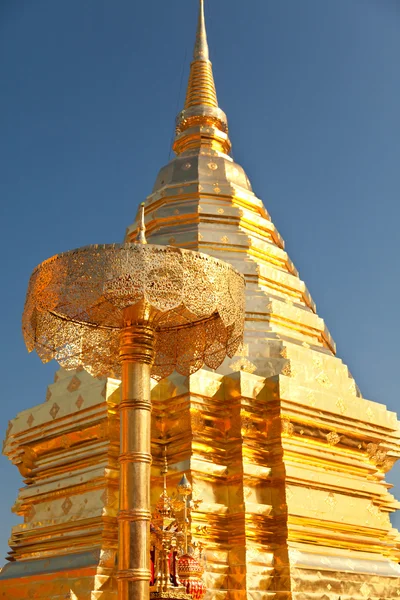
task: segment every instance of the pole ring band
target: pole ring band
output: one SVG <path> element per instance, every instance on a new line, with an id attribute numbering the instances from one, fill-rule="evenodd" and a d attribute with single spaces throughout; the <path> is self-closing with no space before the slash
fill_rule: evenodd
<path id="1" fill-rule="evenodd" d="M 119 410 L 124 410 L 131 409 L 133 410 L 142 409 L 146 410 L 151 411 L 151 402 L 147 400 L 134 398 L 132 399 L 125 399 L 120 402 L 119 406 Z"/>
<path id="2" fill-rule="evenodd" d="M 136 522 L 137 521 L 150 521 L 151 517 L 150 511 L 146 509 L 130 509 L 128 510 L 120 510 L 118 514 L 117 519 L 120 521 Z"/>
<path id="3" fill-rule="evenodd" d="M 145 581 L 149 582 L 151 579 L 151 574 L 149 570 L 145 569 L 142 569 L 133 569 L 119 570 L 117 573 L 117 577 L 119 580 L 136 581 Z"/>
<path id="4" fill-rule="evenodd" d="M 152 460 L 151 454 L 142 452 L 124 452 L 119 455 L 118 459 L 119 463 L 144 463 L 151 464 Z"/>

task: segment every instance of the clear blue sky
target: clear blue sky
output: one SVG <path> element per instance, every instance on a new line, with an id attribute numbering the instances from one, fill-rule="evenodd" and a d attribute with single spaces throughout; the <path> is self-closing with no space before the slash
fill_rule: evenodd
<path id="1" fill-rule="evenodd" d="M 339 356 L 347 362 L 365 396 L 398 410 L 400 361 L 399 277 L 400 101 L 400 1 L 391 0 L 208 0 L 206 8 L 209 38 L 219 101 L 228 116 L 235 160 L 244 166 L 259 197 L 263 199 L 290 252 L 336 342 Z M 15 413 L 43 401 L 56 365 L 43 366 L 36 355 L 26 352 L 19 329 L 28 276 L 35 265 L 55 253 L 91 243 L 121 241 L 139 203 L 149 194 L 159 168 L 168 161 L 175 115 L 182 104 L 196 24 L 197 0 L 56 0 L 0 0 L 0 173 L 2 274 L 1 438 Z M 0 555 L 5 556 L 11 524 L 18 520 L 9 512 L 21 482 L 17 469 L 1 458 Z M 400 498 L 400 467 L 390 475 Z"/>

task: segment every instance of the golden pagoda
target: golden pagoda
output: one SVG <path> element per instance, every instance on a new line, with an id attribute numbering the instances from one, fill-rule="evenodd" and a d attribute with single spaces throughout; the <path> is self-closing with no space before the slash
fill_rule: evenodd
<path id="1" fill-rule="evenodd" d="M 155 508 L 164 486 L 161 470 L 166 447 L 169 459 L 168 487 L 175 488 L 186 472 L 194 502 L 188 525 L 192 545 L 203 545 L 205 600 L 340 600 L 397 599 L 400 595 L 400 536 L 388 517 L 399 507 L 384 476 L 400 456 L 400 425 L 395 414 L 381 404 L 363 398 L 346 365 L 335 354 L 334 343 L 306 287 L 284 249 L 284 243 L 261 200 L 254 193 L 245 171 L 231 159 L 227 117 L 218 105 L 205 28 L 203 0 L 200 0 L 199 22 L 184 108 L 177 117 L 174 149 L 176 156 L 159 172 L 152 192 L 145 201 L 145 221 L 148 242 L 200 251 L 230 263 L 246 277 L 246 305 L 245 341 L 237 357 L 226 359 L 216 372 L 204 368 L 188 378 L 176 373 L 152 385 L 152 503 Z M 13 510 L 23 517 L 23 523 L 13 528 L 10 543 L 9 563 L 0 574 L 0 598 L 117 600 L 116 568 L 119 462 L 119 380 L 104 377 L 94 378 L 84 370 L 68 371 L 61 368 L 48 388 L 45 402 L 21 413 L 9 424 L 3 451 L 18 468 L 25 480 Z M 136 222 L 127 229 L 126 241 L 134 240 L 138 226 Z"/>

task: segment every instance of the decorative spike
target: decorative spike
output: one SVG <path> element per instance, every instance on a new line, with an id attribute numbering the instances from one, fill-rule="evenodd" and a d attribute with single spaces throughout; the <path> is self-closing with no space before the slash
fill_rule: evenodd
<path id="1" fill-rule="evenodd" d="M 181 495 L 186 496 L 190 495 L 192 491 L 192 487 L 186 476 L 186 474 L 184 473 L 177 487 L 178 491 Z"/>
<path id="2" fill-rule="evenodd" d="M 137 244 L 147 244 L 145 233 L 146 230 L 144 220 L 144 210 L 145 202 L 141 203 L 139 209 L 140 213 L 138 231 L 135 242 Z"/>
<path id="3" fill-rule="evenodd" d="M 164 450 L 164 458 L 163 467 L 161 471 L 161 474 L 167 474 L 168 472 L 168 467 L 167 452 L 167 448 L 165 445 Z"/>
<path id="4" fill-rule="evenodd" d="M 167 494 L 167 479 L 168 467 L 167 450 L 167 446 L 165 446 L 164 449 L 164 459 L 163 468 L 161 469 L 161 473 L 163 476 L 163 489 L 164 495 L 166 498 Z"/>
<path id="5" fill-rule="evenodd" d="M 205 23 L 204 10 L 204 0 L 200 0 L 198 23 L 192 63 L 191 64 L 189 80 L 185 103 L 185 109 L 200 105 L 218 108 L 216 92 L 211 63 L 209 59 L 209 53 Z"/>
<path id="6" fill-rule="evenodd" d="M 209 60 L 209 52 L 207 38 L 205 23 L 204 10 L 204 0 L 200 0 L 197 33 L 196 31 L 196 41 L 194 49 L 193 60 Z"/>

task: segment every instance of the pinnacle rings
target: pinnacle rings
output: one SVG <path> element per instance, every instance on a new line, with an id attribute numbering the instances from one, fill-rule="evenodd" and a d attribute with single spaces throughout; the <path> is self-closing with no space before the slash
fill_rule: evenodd
<path id="1" fill-rule="evenodd" d="M 181 133 L 183 130 L 188 128 L 192 123 L 196 125 L 196 120 L 198 123 L 211 124 L 221 129 L 224 133 L 228 133 L 228 126 L 227 117 L 224 111 L 218 107 L 214 107 L 200 104 L 181 110 L 176 118 L 176 133 Z"/>

